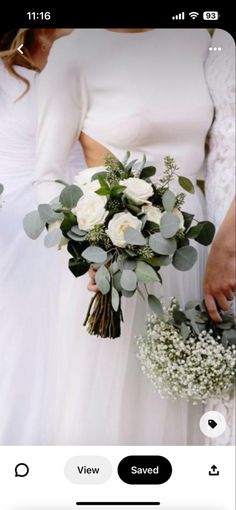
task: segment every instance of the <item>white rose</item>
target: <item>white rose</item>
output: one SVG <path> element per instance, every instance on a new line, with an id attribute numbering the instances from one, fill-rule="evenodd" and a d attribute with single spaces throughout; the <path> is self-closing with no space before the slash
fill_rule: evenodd
<path id="1" fill-rule="evenodd" d="M 75 178 L 74 183 L 75 184 L 80 187 L 84 194 L 87 193 L 92 192 L 96 192 L 100 187 L 99 181 L 96 179 L 92 181 L 92 178 L 94 174 L 101 172 L 105 172 L 107 169 L 103 166 L 97 166 L 99 167 L 95 167 L 89 168 L 80 172 Z"/>
<path id="2" fill-rule="evenodd" d="M 114 215 L 108 224 L 108 228 L 106 232 L 109 237 L 115 246 L 123 248 L 128 244 L 124 236 L 125 232 L 129 226 L 141 232 L 142 223 L 139 219 L 134 216 L 129 212 L 122 212 Z"/>
<path id="3" fill-rule="evenodd" d="M 87 193 L 81 197 L 73 211 L 77 217 L 78 225 L 81 230 L 90 231 L 95 225 L 99 225 L 103 224 L 108 213 L 105 208 L 107 200 L 105 196 L 101 196 L 93 192 L 89 192 L 91 193 Z"/>
<path id="4" fill-rule="evenodd" d="M 120 185 L 126 186 L 126 188 L 123 193 L 135 203 L 139 205 L 140 204 L 146 203 L 149 197 L 153 195 L 153 190 L 152 185 L 144 180 L 137 178 L 130 178 L 120 181 Z"/>
<path id="5" fill-rule="evenodd" d="M 148 220 L 153 222 L 159 225 L 160 224 L 160 220 L 163 213 L 162 212 L 159 208 L 150 204 L 142 206 L 142 212 L 146 214 Z"/>
<path id="6" fill-rule="evenodd" d="M 183 215 L 179 210 L 178 208 L 174 208 L 172 212 L 172 213 L 177 215 L 177 216 L 180 220 L 180 227 L 178 228 L 183 229 L 184 227 L 184 219 Z"/>

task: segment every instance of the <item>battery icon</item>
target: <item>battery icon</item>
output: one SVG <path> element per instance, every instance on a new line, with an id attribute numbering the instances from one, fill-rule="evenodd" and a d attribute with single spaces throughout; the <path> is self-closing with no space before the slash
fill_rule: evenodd
<path id="1" fill-rule="evenodd" d="M 203 19 L 209 21 L 213 21 L 218 20 L 219 16 L 219 13 L 216 11 L 205 11 L 203 14 Z"/>

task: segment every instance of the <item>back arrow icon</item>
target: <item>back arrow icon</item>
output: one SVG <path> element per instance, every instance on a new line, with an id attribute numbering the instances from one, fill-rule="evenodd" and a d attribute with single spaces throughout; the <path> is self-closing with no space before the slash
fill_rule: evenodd
<path id="1" fill-rule="evenodd" d="M 19 47 L 17 49 L 18 52 L 19 50 L 19 53 L 23 54 L 23 51 L 21 49 L 23 46 L 23 44 L 19 45 Z"/>

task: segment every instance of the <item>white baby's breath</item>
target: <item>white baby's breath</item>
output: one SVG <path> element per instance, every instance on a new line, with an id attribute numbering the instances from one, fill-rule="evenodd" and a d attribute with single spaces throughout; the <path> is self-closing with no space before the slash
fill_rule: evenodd
<path id="1" fill-rule="evenodd" d="M 192 332 L 185 342 L 176 327 L 169 322 L 160 321 L 155 314 L 147 317 L 147 328 L 146 335 L 138 337 L 137 342 L 139 351 L 138 356 L 144 373 L 163 397 L 175 399 L 183 399 L 192 400 L 195 405 L 199 402 L 205 403 L 210 398 L 223 398 L 228 399 L 233 388 L 235 372 L 235 347 L 231 346 L 226 348 L 214 338 L 212 331 L 202 331 L 198 336 Z M 170 318 L 174 305 L 173 300 L 168 312 Z"/>

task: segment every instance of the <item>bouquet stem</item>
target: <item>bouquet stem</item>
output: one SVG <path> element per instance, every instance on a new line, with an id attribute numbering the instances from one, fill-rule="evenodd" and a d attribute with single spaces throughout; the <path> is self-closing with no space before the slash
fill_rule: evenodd
<path id="1" fill-rule="evenodd" d="M 123 317 L 120 303 L 117 312 L 112 308 L 111 292 L 104 295 L 98 291 L 91 301 L 88 310 L 84 323 L 84 326 L 87 325 L 87 330 L 90 335 L 96 335 L 102 338 L 116 338 L 120 337 L 121 333 L 121 322 L 123 321 Z"/>

